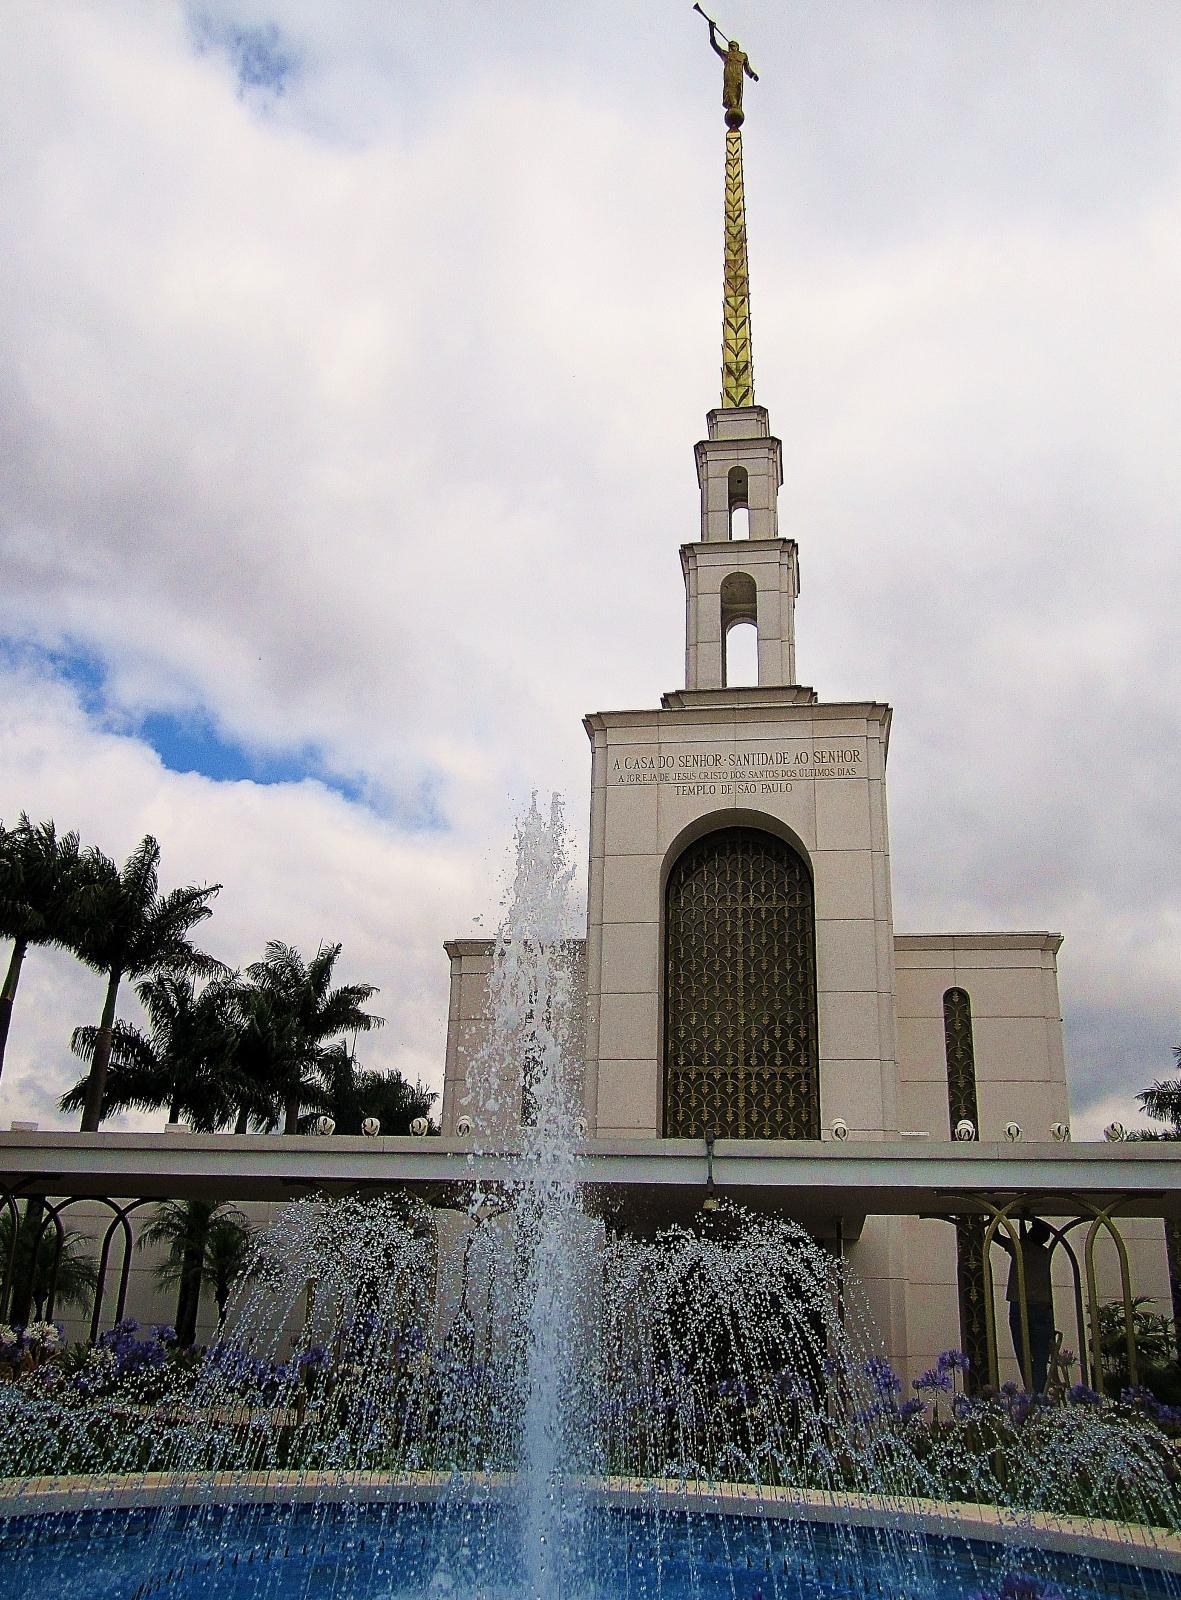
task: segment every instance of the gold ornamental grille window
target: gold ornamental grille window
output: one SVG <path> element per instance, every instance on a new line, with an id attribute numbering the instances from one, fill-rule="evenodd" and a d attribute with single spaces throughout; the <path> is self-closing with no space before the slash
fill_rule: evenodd
<path id="1" fill-rule="evenodd" d="M 968 1119 L 978 1130 L 979 1124 L 977 1100 L 972 1017 L 970 997 L 963 988 L 951 988 L 944 993 L 943 1002 L 950 1130 L 954 1133 L 955 1126 L 961 1119 Z"/>
<path id="2" fill-rule="evenodd" d="M 813 887 L 805 862 L 785 841 L 753 828 L 730 828 L 711 833 L 688 847 L 673 866 L 666 892 L 665 1033 L 665 1132 L 668 1137 L 819 1138 L 819 1090 Z"/>
<path id="3" fill-rule="evenodd" d="M 985 1274 L 987 1266 L 984 1249 L 986 1226 L 984 1217 L 970 1216 L 956 1219 L 957 1245 L 957 1279 L 960 1319 L 960 1347 L 969 1359 L 967 1386 L 975 1393 L 988 1369 Z M 969 994 L 960 987 L 948 988 L 943 997 L 949 1128 L 952 1133 L 959 1121 L 966 1119 L 979 1129 L 971 1003 Z"/>

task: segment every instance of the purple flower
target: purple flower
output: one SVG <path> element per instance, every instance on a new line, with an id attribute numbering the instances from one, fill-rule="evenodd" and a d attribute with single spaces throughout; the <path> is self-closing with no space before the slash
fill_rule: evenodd
<path id="1" fill-rule="evenodd" d="M 973 1402 L 967 1395 L 958 1394 L 953 1397 L 951 1404 L 952 1413 L 959 1420 L 964 1420 L 970 1415 L 973 1409 Z"/>
<path id="2" fill-rule="evenodd" d="M 952 1349 L 941 1353 L 937 1359 L 936 1368 L 949 1372 L 957 1370 L 967 1372 L 970 1368 L 970 1360 L 962 1351 Z"/>
<path id="3" fill-rule="evenodd" d="M 328 1365 L 330 1359 L 328 1350 L 321 1346 L 312 1346 L 296 1358 L 296 1364 L 302 1372 L 313 1372 L 321 1370 Z"/>
<path id="4" fill-rule="evenodd" d="M 1067 1393 L 1067 1398 L 1072 1404 L 1096 1407 L 1102 1405 L 1102 1398 L 1094 1389 L 1081 1382 L 1070 1387 Z"/>
<path id="5" fill-rule="evenodd" d="M 950 1391 L 953 1386 L 953 1380 L 948 1370 L 938 1366 L 933 1369 L 929 1369 L 912 1381 L 912 1386 L 916 1391 L 931 1390 Z"/>
<path id="6" fill-rule="evenodd" d="M 926 1410 L 926 1404 L 922 1400 L 913 1399 L 905 1402 L 898 1407 L 897 1416 L 900 1421 L 907 1421 L 919 1415 Z"/>
<path id="7" fill-rule="evenodd" d="M 893 1370 L 889 1362 L 883 1358 L 872 1357 L 864 1363 L 864 1373 L 870 1380 L 875 1392 L 884 1397 L 899 1394 L 902 1389 L 902 1381 Z"/>

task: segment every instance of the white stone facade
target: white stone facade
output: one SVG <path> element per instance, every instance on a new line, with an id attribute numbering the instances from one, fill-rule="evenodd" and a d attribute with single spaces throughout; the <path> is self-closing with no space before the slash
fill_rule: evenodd
<path id="1" fill-rule="evenodd" d="M 951 1138 L 944 1000 L 950 989 L 968 994 L 980 1139 L 1002 1140 L 1006 1123 L 1017 1122 L 1025 1139 L 1046 1141 L 1052 1124 L 1070 1121 L 1056 961 L 1061 937 L 1048 931 L 898 934 L 893 926 L 886 779 L 891 710 L 881 702 L 827 703 L 795 680 L 794 604 L 800 588 L 796 545 L 778 536 L 776 497 L 782 478 L 781 450 L 762 407 L 710 412 L 707 438 L 695 448 L 701 499 L 700 539 L 680 550 L 686 595 L 686 688 L 664 695 L 660 709 L 598 712 L 584 718 L 592 749 L 586 981 L 584 1108 L 591 1138 L 648 1140 L 665 1136 L 666 885 L 682 851 L 715 829 L 749 827 L 785 840 L 808 867 L 814 899 L 815 979 L 821 1139 L 842 1119 L 851 1141 L 915 1140 L 915 1148 Z M 863 1285 L 892 1356 L 913 1373 L 960 1343 L 956 1235 L 946 1221 L 873 1216 L 839 1242 Z M 466 1106 L 468 1068 L 487 1035 L 489 940 L 451 941 L 451 987 L 442 1132 L 451 1135 Z M 1139 1288 L 1169 1303 L 1159 1223 L 1131 1224 Z M 731 626 L 754 622 L 758 633 L 758 687 L 726 687 L 726 637 Z M 1005 1260 L 993 1252 L 1004 1376 L 1016 1376 L 1004 1322 Z M 1072 1288 L 1064 1279 L 1059 1326 L 1069 1331 Z M 749 537 L 736 537 L 739 510 L 746 512 Z M 1110 1296 L 1118 1284 L 1103 1261 Z"/>

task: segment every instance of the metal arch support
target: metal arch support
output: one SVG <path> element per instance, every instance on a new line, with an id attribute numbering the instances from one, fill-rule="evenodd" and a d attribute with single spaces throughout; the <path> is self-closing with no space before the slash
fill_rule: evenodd
<path id="1" fill-rule="evenodd" d="M 1022 1342 L 1021 1372 L 1032 1377 L 1032 1363 L 1024 1266 L 1020 1236 L 1009 1215 L 1012 1208 L 1023 1203 L 1015 1199 L 1002 1208 L 995 1207 L 990 1201 L 982 1200 L 992 1215 L 986 1228 L 983 1248 L 985 1313 L 990 1385 L 995 1388 L 999 1386 L 999 1360 L 997 1346 L 995 1302 L 990 1261 L 990 1250 L 1002 1223 L 1010 1239 L 1016 1268 Z"/>
<path id="2" fill-rule="evenodd" d="M 125 1233 L 124 1251 L 125 1257 L 131 1247 L 130 1232 L 120 1207 L 107 1197 L 98 1197 L 98 1203 L 106 1206 L 115 1214 L 103 1236 L 97 1272 L 98 1279 L 92 1313 L 89 1337 L 92 1344 L 97 1341 L 103 1302 L 105 1295 L 110 1249 L 115 1229 L 122 1223 Z"/>
<path id="3" fill-rule="evenodd" d="M 1059 1229 L 1049 1228 L 1056 1242 L 1065 1245 L 1075 1276 L 1076 1319 L 1082 1331 L 1082 1310 L 1077 1258 L 1065 1239 L 1066 1233 L 1083 1222 L 1090 1222 L 1084 1249 L 1087 1309 L 1091 1334 L 1079 1356 L 1087 1361 L 1094 1389 L 1104 1395 L 1098 1320 L 1099 1307 L 1094 1262 L 1094 1243 L 1100 1231 L 1107 1230 L 1115 1244 L 1119 1261 L 1130 1381 L 1138 1384 L 1138 1360 L 1127 1248 L 1112 1216 L 1119 1206 L 1129 1203 L 1130 1196 L 1121 1196 L 1101 1207 L 1083 1196 L 1068 1194 L 1040 1194 L 1035 1197 L 1016 1196 L 1000 1208 L 984 1195 L 962 1196 L 963 1201 L 983 1208 L 990 1216 L 984 1243 L 985 1260 L 984 1287 L 990 1384 L 997 1387 L 999 1376 L 992 1273 L 987 1268 L 989 1250 L 1003 1224 L 1013 1244 L 1021 1318 L 1023 1372 L 1032 1372 L 1024 1266 L 1019 1241 L 1010 1216 L 1017 1210 L 1030 1210 L 1035 1198 L 1039 1211 L 1052 1208 L 1055 1201 L 1080 1213 Z"/>
<path id="4" fill-rule="evenodd" d="M 68 1199 L 53 1205 L 46 1203 L 46 1209 L 33 1244 L 31 1267 L 35 1283 L 37 1254 L 48 1223 L 52 1221 L 56 1235 L 53 1261 L 47 1286 L 44 1315 L 46 1321 L 52 1320 L 57 1284 L 65 1242 L 65 1230 L 59 1214 L 72 1202 Z"/>
<path id="5" fill-rule="evenodd" d="M 103 1238 L 98 1269 L 98 1281 L 91 1321 L 90 1342 L 96 1343 L 105 1293 L 111 1245 L 117 1228 L 121 1228 L 123 1236 L 123 1255 L 116 1308 L 115 1323 L 123 1319 L 131 1262 L 131 1253 L 134 1246 L 132 1230 L 128 1219 L 133 1211 L 153 1202 L 150 1198 L 139 1198 L 122 1207 L 108 1197 L 96 1197 L 100 1204 L 106 1205 L 114 1214 Z"/>
<path id="6" fill-rule="evenodd" d="M 117 1213 L 122 1209 L 106 1196 L 72 1195 L 52 1205 L 48 1203 L 34 1249 L 39 1245 L 47 1223 L 52 1220 L 57 1232 L 57 1245 L 47 1293 L 45 1314 L 47 1321 L 52 1319 L 57 1283 L 65 1240 L 61 1216 L 69 1207 L 79 1204 L 103 1204 Z M 108 1252 L 104 1251 L 98 1274 L 99 1281 L 96 1289 L 95 1311 L 101 1310 Z M 126 1291 L 126 1280 L 129 1275 L 128 1255 L 126 1247 L 117 1321 L 121 1317 Z M 127 1214 L 147 1201 L 133 1201 L 126 1209 Z M 91 1341 L 97 1336 L 94 1320 L 92 1316 Z"/>
<path id="7" fill-rule="evenodd" d="M 484 1342 L 483 1359 L 489 1359 L 493 1337 L 492 1281 L 490 1276 L 482 1310 L 477 1316 L 477 1309 L 473 1303 L 473 1289 L 471 1273 L 471 1256 L 477 1245 L 482 1245 L 486 1237 L 485 1231 L 502 1218 L 510 1208 L 506 1205 L 499 1210 L 477 1220 L 464 1244 L 461 1261 L 459 1304 L 457 1310 L 457 1317 L 465 1318 L 473 1336 L 473 1350 L 481 1321 L 484 1328 Z"/>
<path id="8" fill-rule="evenodd" d="M 1138 1382 L 1138 1353 L 1134 1322 L 1134 1307 L 1130 1281 L 1130 1269 L 1126 1245 L 1111 1214 L 1129 1198 L 1121 1195 L 1103 1208 L 1082 1196 L 1057 1196 L 1085 1213 L 1071 1220 L 1060 1230 L 1062 1234 L 1090 1219 L 1084 1249 L 1088 1322 L 1090 1329 L 1088 1344 L 1089 1366 L 1092 1386 L 1101 1396 L 1106 1393 L 1102 1370 L 1102 1349 L 1099 1331 L 1099 1311 L 1098 1290 L 1094 1264 L 1094 1245 L 1100 1231 L 1106 1230 L 1114 1241 L 1120 1268 L 1121 1295 L 1125 1313 L 1125 1338 L 1128 1357 L 1130 1381 L 1134 1387 Z"/>
<path id="9" fill-rule="evenodd" d="M 0 1200 L 12 1219 L 12 1235 L 2 1278 L 0 1278 L 0 1321 L 6 1317 L 9 1299 L 14 1285 L 16 1258 L 20 1224 L 20 1215 L 15 1196 L 15 1192 L 4 1185 L 0 1193 Z"/>
<path id="10" fill-rule="evenodd" d="M 1069 1219 L 1060 1229 L 1046 1223 L 1055 1239 L 1055 1247 L 1061 1246 L 1071 1264 L 1077 1341 L 1079 1349 L 1080 1375 L 1085 1381 L 1091 1372 L 1092 1356 L 1084 1306 L 1082 1274 L 1077 1254 L 1067 1236 L 1070 1230 L 1086 1221 L 1086 1217 Z"/>
<path id="11" fill-rule="evenodd" d="M 1094 1271 L 1094 1244 L 1100 1230 L 1106 1229 L 1115 1243 L 1119 1262 L 1121 1286 L 1125 1317 L 1125 1338 L 1131 1386 L 1136 1387 L 1139 1381 L 1137 1344 L 1134 1323 L 1134 1307 L 1130 1284 L 1130 1273 L 1126 1246 L 1109 1213 L 1122 1201 L 1117 1200 L 1107 1208 L 1091 1207 L 1093 1218 L 1087 1233 L 1084 1250 L 1087 1273 L 1088 1303 L 1092 1334 L 1092 1361 L 1096 1392 L 1105 1394 L 1101 1361 L 1102 1351 L 1100 1338 L 1098 1294 Z"/>
<path id="12" fill-rule="evenodd" d="M 31 1241 L 30 1260 L 30 1282 L 35 1281 L 38 1253 L 48 1225 L 52 1221 L 56 1234 L 56 1245 L 45 1301 L 45 1318 L 51 1319 L 58 1275 L 64 1243 L 64 1228 L 60 1220 L 60 1212 L 74 1201 L 67 1199 L 54 1205 L 45 1200 L 45 1209 Z M 7 1296 L 11 1291 L 15 1274 L 15 1250 L 18 1239 L 19 1219 L 12 1194 L 5 1192 L 5 1202 L 10 1207 L 14 1222 L 14 1237 L 9 1256 Z"/>

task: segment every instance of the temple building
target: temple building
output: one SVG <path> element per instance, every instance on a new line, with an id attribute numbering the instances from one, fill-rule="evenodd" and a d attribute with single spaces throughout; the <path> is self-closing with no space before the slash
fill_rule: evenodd
<path id="1" fill-rule="evenodd" d="M 754 393 L 740 114 L 728 105 L 725 166 L 725 252 L 722 395 L 693 451 L 700 492 L 699 524 L 679 550 L 685 602 L 685 678 L 656 708 L 595 711 L 584 718 L 591 751 L 588 921 L 581 963 L 586 989 L 584 1112 L 590 1139 L 601 1141 L 734 1141 L 904 1142 L 917 1152 L 951 1140 L 1065 1142 L 1069 1109 L 1057 967 L 1061 935 L 1048 930 L 898 932 L 893 922 L 887 792 L 891 707 L 875 696 L 835 703 L 800 681 L 794 638 L 801 555 L 777 522 L 783 448 Z M 955 1345 L 986 1362 L 983 1222 L 870 1215 L 851 1226 L 842 1214 L 809 1218 L 811 1229 L 843 1250 L 867 1291 L 892 1355 L 914 1370 Z M 449 941 L 451 979 L 442 1136 L 452 1136 L 468 1110 L 468 1072 L 487 1035 L 490 941 Z M 757 684 L 732 686 L 733 641 L 743 624 L 757 632 Z M 1158 1223 L 1147 1223 L 1149 1292 L 1169 1297 Z M 996 1262 L 995 1302 L 1004 1301 L 1007 1260 Z"/>

